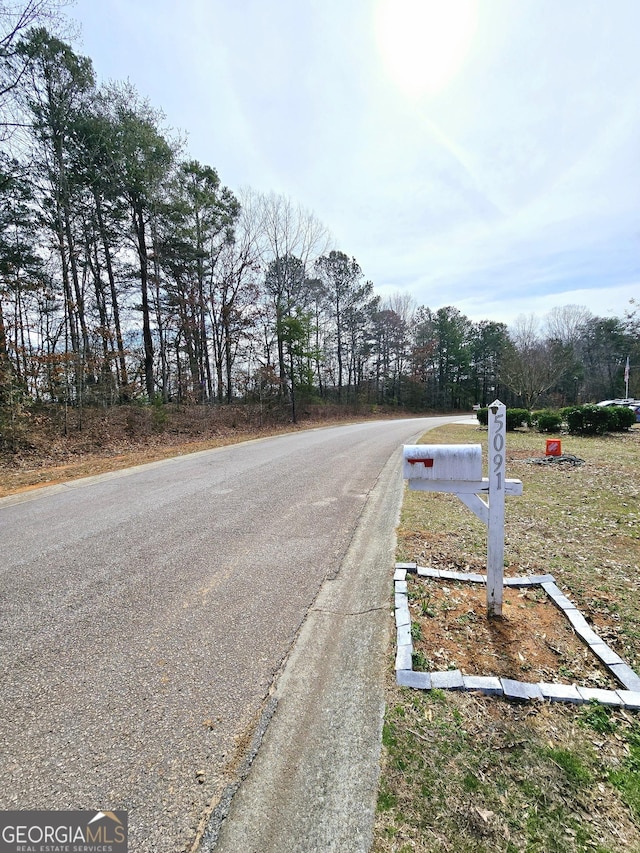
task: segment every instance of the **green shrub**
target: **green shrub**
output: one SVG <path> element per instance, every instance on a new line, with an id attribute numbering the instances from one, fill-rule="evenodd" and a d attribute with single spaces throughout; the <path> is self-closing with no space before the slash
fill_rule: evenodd
<path id="1" fill-rule="evenodd" d="M 610 407 L 605 407 L 608 414 L 609 424 L 609 430 L 621 432 L 629 429 L 636 423 L 636 416 L 634 411 L 626 406 L 612 406 Z"/>
<path id="2" fill-rule="evenodd" d="M 528 409 L 516 408 L 506 408 L 506 429 L 510 431 L 522 426 L 531 426 L 531 414 Z M 489 411 L 486 406 L 476 412 L 477 419 L 482 426 L 488 426 L 488 415 Z"/>
<path id="3" fill-rule="evenodd" d="M 544 410 L 533 413 L 532 420 L 537 430 L 543 433 L 550 433 L 557 432 L 561 429 L 563 418 L 559 411 Z"/>
<path id="4" fill-rule="evenodd" d="M 508 431 L 512 431 L 519 427 L 526 426 L 531 426 L 531 413 L 526 409 L 516 408 L 506 409 L 506 428 Z"/>
<path id="5" fill-rule="evenodd" d="M 599 407 L 593 404 L 588 404 L 578 407 L 572 407 L 566 410 L 566 418 L 568 429 L 571 434 L 588 435 L 604 435 L 610 428 L 610 419 L 607 411 L 607 407 Z"/>
<path id="6" fill-rule="evenodd" d="M 168 418 L 161 394 L 156 394 L 152 401 L 152 427 L 153 431 L 159 433 L 163 432 L 167 424 Z"/>

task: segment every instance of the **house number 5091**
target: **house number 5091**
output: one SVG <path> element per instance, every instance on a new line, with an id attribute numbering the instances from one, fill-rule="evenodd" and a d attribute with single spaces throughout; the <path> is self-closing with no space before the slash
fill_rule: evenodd
<path id="1" fill-rule="evenodd" d="M 495 416 L 496 428 L 493 434 L 492 445 L 494 472 L 497 479 L 496 486 L 497 490 L 502 490 L 503 486 L 504 456 L 504 447 L 505 443 L 504 432 L 503 412 L 496 412 Z"/>

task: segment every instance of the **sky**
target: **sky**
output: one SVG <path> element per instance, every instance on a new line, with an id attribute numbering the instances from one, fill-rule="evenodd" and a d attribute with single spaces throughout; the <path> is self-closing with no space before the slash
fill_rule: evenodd
<path id="1" fill-rule="evenodd" d="M 244 188 L 284 195 L 314 214 L 332 233 L 333 247 L 355 258 L 379 295 L 408 294 L 431 310 L 453 305 L 472 320 L 512 323 L 524 314 L 542 317 L 554 307 L 580 304 L 599 317 L 623 316 L 632 298 L 640 299 L 640 3 L 636 0 L 99 0 L 77 0 L 67 13 L 78 26 L 75 51 L 91 58 L 99 82 L 130 80 L 140 95 L 165 114 L 167 127 L 185 134 L 187 155 L 215 168 L 224 184 L 236 192 Z"/>

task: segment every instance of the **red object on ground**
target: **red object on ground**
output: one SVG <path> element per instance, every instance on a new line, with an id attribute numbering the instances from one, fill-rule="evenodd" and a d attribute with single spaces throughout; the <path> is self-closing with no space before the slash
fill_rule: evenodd
<path id="1" fill-rule="evenodd" d="M 562 455 L 561 444 L 561 440 L 557 439 L 546 439 L 546 456 L 558 456 Z"/>

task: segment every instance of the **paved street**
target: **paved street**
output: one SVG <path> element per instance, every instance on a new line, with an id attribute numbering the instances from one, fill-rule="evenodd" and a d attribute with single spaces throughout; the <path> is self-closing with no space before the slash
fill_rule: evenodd
<path id="1" fill-rule="evenodd" d="M 306 616 L 326 578 L 338 577 L 375 484 L 394 453 L 399 464 L 399 445 L 420 435 L 438 419 L 409 419 L 314 430 L 223 448 L 0 500 L 0 674 L 0 809 L 109 809 L 127 809 L 131 852 L 191 850 L 198 827 L 208 828 L 211 810 L 238 777 L 255 731 Z M 390 537 L 392 528 L 370 534 Z M 383 575 L 391 569 L 384 563 L 376 569 Z"/>

